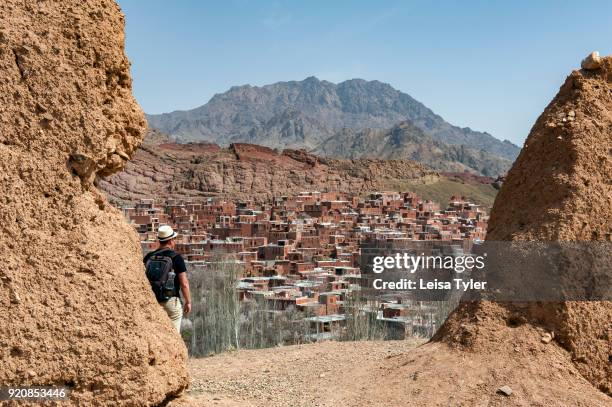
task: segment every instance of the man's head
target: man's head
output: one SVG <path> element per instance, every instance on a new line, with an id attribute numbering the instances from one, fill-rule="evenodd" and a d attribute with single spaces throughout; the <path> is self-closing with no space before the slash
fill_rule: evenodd
<path id="1" fill-rule="evenodd" d="M 168 225 L 161 225 L 158 229 L 157 235 L 159 243 L 161 247 L 174 247 L 174 239 L 179 235 Z"/>

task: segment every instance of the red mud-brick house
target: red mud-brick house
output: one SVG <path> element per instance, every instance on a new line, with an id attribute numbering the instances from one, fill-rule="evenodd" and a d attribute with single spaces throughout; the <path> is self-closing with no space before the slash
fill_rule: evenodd
<path id="1" fill-rule="evenodd" d="M 311 272 L 314 270 L 314 264 L 311 262 L 291 262 L 291 266 L 290 271 L 291 274 L 302 274 L 306 273 Z"/>
<path id="2" fill-rule="evenodd" d="M 289 242 L 283 240 L 276 243 L 270 243 L 264 246 L 257 247 L 258 253 L 258 258 L 262 260 L 268 261 L 273 260 L 282 260 L 286 259 L 287 254 L 293 250 L 293 245 L 289 244 Z"/>
<path id="3" fill-rule="evenodd" d="M 328 293 L 320 293 L 319 295 L 318 302 L 324 306 L 325 311 L 325 315 L 330 315 L 338 313 L 339 307 L 338 301 L 339 297 L 337 293 L 326 292 Z"/>

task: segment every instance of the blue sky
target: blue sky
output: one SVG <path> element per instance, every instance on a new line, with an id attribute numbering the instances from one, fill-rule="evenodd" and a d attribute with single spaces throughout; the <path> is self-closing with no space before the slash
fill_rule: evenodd
<path id="1" fill-rule="evenodd" d="M 599 50 L 602 55 L 612 54 L 612 1 L 409 1 L 255 1 L 239 0 L 211 1 L 117 0 L 126 15 L 126 48 L 131 61 L 135 96 L 147 114 L 194 108 L 207 102 L 214 94 L 223 92 L 235 85 L 262 85 L 279 81 L 303 79 L 311 75 L 334 82 L 357 78 L 386 82 L 422 102 L 453 124 L 491 133 L 501 139 L 509 139 L 521 146 L 533 123 L 572 69 L 579 68 L 580 60 L 592 50 Z"/>

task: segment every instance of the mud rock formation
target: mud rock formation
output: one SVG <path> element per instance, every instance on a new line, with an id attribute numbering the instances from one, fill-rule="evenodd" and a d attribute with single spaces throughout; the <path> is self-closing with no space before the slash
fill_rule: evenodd
<path id="1" fill-rule="evenodd" d="M 516 162 L 508 174 L 493 207 L 487 236 L 489 240 L 590 241 L 611 240 L 612 228 L 612 102 L 612 57 L 601 58 L 601 69 L 574 71 L 567 79 L 556 96 L 536 122 Z M 476 303 L 463 305 L 452 315 L 440 332 L 440 338 L 452 344 L 479 351 L 494 350 L 497 337 L 514 337 L 518 331 L 524 337 L 526 329 L 531 329 L 534 338 L 543 331 L 554 333 L 554 342 L 562 349 L 566 350 L 580 374 L 605 394 L 612 395 L 612 302 L 571 302 L 535 304 L 521 306 L 517 304 Z M 517 331 L 518 325 L 526 327 Z"/>
<path id="2" fill-rule="evenodd" d="M 144 275 L 138 238 L 119 213 L 110 206 L 94 186 L 95 181 L 122 168 L 141 141 L 145 126 L 144 117 L 132 96 L 128 61 L 124 53 L 123 15 L 113 0 L 22 1 L 6 0 L 0 5 L 0 183 L 4 195 L 0 199 L 0 247 L 3 257 L 0 273 L 0 304 L 3 310 L 0 317 L 0 384 L 5 385 L 66 385 L 73 388 L 72 402 L 81 405 L 156 405 L 187 386 L 184 344 L 153 299 Z"/>

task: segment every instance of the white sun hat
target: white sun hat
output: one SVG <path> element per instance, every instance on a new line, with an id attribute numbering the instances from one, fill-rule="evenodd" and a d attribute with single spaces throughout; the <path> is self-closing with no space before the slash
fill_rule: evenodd
<path id="1" fill-rule="evenodd" d="M 173 230 L 171 226 L 167 225 L 162 225 L 158 228 L 157 237 L 160 242 L 164 242 L 172 239 L 178 236 L 178 233 L 177 233 Z"/>

